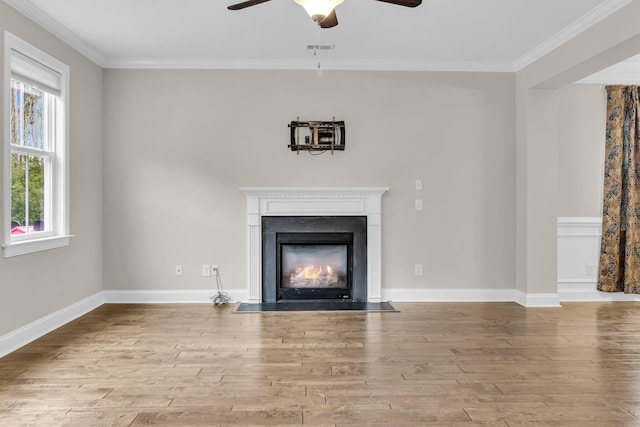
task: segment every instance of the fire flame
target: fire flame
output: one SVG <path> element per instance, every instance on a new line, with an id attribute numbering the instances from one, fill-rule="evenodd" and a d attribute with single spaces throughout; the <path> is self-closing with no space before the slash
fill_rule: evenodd
<path id="1" fill-rule="evenodd" d="M 336 284 L 339 280 L 338 276 L 335 275 L 332 267 L 328 265 L 322 266 L 309 265 L 304 267 L 300 266 L 293 271 L 290 276 L 290 283 L 295 286 L 299 287 L 320 286 L 330 286 Z"/>
<path id="2" fill-rule="evenodd" d="M 317 279 L 325 275 L 333 275 L 333 271 L 330 265 L 324 266 L 320 266 L 308 265 L 310 266 L 296 268 L 296 270 L 294 274 L 296 278 L 305 279 Z"/>

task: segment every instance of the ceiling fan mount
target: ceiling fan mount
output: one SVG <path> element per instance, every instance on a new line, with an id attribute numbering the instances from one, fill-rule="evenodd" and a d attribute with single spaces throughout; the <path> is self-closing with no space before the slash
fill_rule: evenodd
<path id="1" fill-rule="evenodd" d="M 338 22 L 335 10 L 336 7 L 345 0 L 295 0 L 295 2 L 304 7 L 307 12 L 316 23 L 322 28 L 331 28 L 337 26 Z M 421 5 L 422 0 L 374 0 L 378 1 L 411 8 Z M 272 0 L 249 0 L 229 6 L 228 7 L 229 10 L 238 10 L 264 3 Z"/>

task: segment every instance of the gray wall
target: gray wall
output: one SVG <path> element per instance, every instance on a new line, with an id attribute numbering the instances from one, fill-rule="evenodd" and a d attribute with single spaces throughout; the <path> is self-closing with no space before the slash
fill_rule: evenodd
<path id="1" fill-rule="evenodd" d="M 388 186 L 392 189 L 383 197 L 383 288 L 475 288 L 506 289 L 514 287 L 514 74 L 492 73 L 339 72 L 126 70 L 105 70 L 105 288 L 123 290 L 212 288 L 213 279 L 200 277 L 200 264 L 219 264 L 226 289 L 246 288 L 246 253 L 245 200 L 239 186 Z M 299 116 L 303 120 L 330 120 L 333 116 L 346 122 L 346 151 L 318 156 L 288 151 L 289 122 Z M 413 276 L 414 263 L 424 263 L 424 277 Z M 414 212 L 414 198 L 424 198 L 424 212 Z M 176 278 L 173 272 L 174 264 L 184 265 L 184 277 Z M 415 191 L 414 180 L 423 179 L 424 190 Z"/>
<path id="2" fill-rule="evenodd" d="M 70 232 L 75 235 L 69 247 L 11 258 L 0 257 L 0 336 L 96 293 L 102 289 L 102 176 L 103 70 L 92 63 L 4 3 L 0 1 L 0 35 L 6 30 L 69 65 L 71 70 L 70 107 L 70 156 L 71 160 L 70 175 Z"/>
<path id="3" fill-rule="evenodd" d="M 599 217 L 602 213 L 602 197 L 605 139 L 606 91 L 602 85 L 573 84 L 560 89 L 558 102 L 560 111 L 558 152 L 559 160 L 559 194 L 558 217 Z"/>

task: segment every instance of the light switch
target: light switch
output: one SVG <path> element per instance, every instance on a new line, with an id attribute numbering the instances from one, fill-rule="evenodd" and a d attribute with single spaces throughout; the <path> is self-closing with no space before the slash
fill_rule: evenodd
<path id="1" fill-rule="evenodd" d="M 211 266 L 206 264 L 203 264 L 202 267 L 202 276 L 205 277 L 210 277 L 211 275 Z"/>

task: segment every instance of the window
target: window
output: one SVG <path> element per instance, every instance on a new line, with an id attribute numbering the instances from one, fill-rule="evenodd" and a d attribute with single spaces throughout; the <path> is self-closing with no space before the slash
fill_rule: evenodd
<path id="1" fill-rule="evenodd" d="M 67 142 L 69 67 L 9 33 L 4 32 L 4 65 L 3 92 L 4 96 L 3 191 L 3 214 L 4 256 L 9 257 L 68 245 L 68 188 Z"/>

